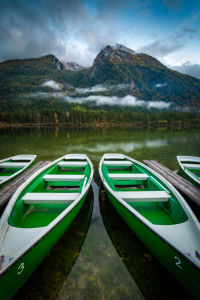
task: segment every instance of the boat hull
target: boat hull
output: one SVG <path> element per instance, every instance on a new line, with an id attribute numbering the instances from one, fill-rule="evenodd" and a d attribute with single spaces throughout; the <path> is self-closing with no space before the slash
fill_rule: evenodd
<path id="1" fill-rule="evenodd" d="M 11 299 L 14 295 L 25 282 L 45 257 L 55 244 L 65 232 L 79 212 L 85 200 L 87 192 L 83 197 L 77 204 L 57 225 L 40 240 L 21 258 L 5 273 L 0 277 L 0 290 L 1 300 L 7 300 Z"/>
<path id="2" fill-rule="evenodd" d="M 199 184 L 194 180 L 193 180 L 192 176 L 188 176 L 179 165 L 179 171 L 182 176 L 193 184 L 199 188 L 200 188 L 200 184 Z"/>
<path id="3" fill-rule="evenodd" d="M 123 219 L 131 229 L 138 237 L 141 241 L 149 250 L 164 266 L 194 297 L 199 299 L 200 291 L 200 271 L 186 259 L 181 255 L 166 242 L 157 235 L 137 218 L 125 207 L 104 187 L 109 199 L 116 210 Z"/>
<path id="4" fill-rule="evenodd" d="M 12 181 L 23 173 L 35 164 L 35 162 L 36 158 L 35 158 L 30 165 L 19 173 L 14 176 L 11 176 L 13 177 L 0 184 L 0 189 L 5 185 L 10 182 Z"/>

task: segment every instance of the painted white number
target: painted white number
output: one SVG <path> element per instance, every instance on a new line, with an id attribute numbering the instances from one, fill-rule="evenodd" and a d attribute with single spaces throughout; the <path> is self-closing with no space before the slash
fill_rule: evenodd
<path id="1" fill-rule="evenodd" d="M 183 268 L 180 266 L 181 262 L 179 258 L 177 257 L 174 258 L 178 260 L 175 264 L 181 269 Z"/>
<path id="2" fill-rule="evenodd" d="M 19 271 L 18 274 L 21 274 L 24 269 L 24 262 L 23 264 L 22 262 L 18 268 Z"/>

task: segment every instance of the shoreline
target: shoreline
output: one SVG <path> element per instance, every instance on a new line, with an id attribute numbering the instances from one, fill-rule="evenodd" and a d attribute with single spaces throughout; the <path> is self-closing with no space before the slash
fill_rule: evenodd
<path id="1" fill-rule="evenodd" d="M 157 127 L 199 127 L 200 125 L 200 124 L 174 124 L 173 123 L 169 124 L 154 124 L 134 123 L 136 124 L 131 123 L 125 124 L 126 123 L 121 124 L 113 123 L 92 123 L 94 124 L 86 123 L 81 123 L 77 124 L 69 123 L 70 124 L 62 123 L 58 124 L 48 123 L 37 124 L 31 123 L 24 123 L 22 124 L 0 124 L 0 128 L 5 127 L 65 127 L 69 128 L 78 127 L 89 127 L 94 128 L 98 127 L 102 128 L 125 127 L 152 127 L 150 126 Z"/>

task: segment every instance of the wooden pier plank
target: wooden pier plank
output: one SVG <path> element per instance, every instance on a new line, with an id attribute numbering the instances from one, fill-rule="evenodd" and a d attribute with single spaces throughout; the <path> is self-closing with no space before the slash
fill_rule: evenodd
<path id="1" fill-rule="evenodd" d="M 187 186 L 190 186 L 192 188 L 196 188 L 198 193 L 199 191 L 199 189 L 189 181 L 175 173 L 166 167 L 157 162 L 158 161 L 153 160 L 152 162 L 159 168 L 165 170 L 166 173 L 170 175 L 181 183 L 187 184 Z"/>
<path id="2" fill-rule="evenodd" d="M 163 174 L 162 176 L 166 178 L 164 179 L 168 179 L 169 176 L 172 177 L 171 180 L 171 182 L 173 185 L 178 182 L 178 183 L 182 185 L 182 184 L 187 186 L 191 191 L 192 193 L 193 191 L 198 194 L 199 194 L 199 189 L 194 185 L 190 182 L 184 178 L 175 173 L 169 169 L 162 165 L 156 161 L 154 160 L 150 161 L 146 161 L 146 159 L 144 162 L 153 169 Z"/>
<path id="3" fill-rule="evenodd" d="M 144 163 L 158 173 L 168 181 L 182 194 L 186 196 L 199 206 L 200 206 L 200 189 L 184 178 L 175 173 L 158 162 L 154 160 L 144 160 Z"/>
<path id="4" fill-rule="evenodd" d="M 0 189 L 0 208 L 9 201 L 12 196 L 19 186 L 22 184 L 31 176 L 37 171 L 42 168 L 46 165 L 50 163 L 50 161 L 40 161 L 35 164 L 12 181 L 8 183 Z"/>

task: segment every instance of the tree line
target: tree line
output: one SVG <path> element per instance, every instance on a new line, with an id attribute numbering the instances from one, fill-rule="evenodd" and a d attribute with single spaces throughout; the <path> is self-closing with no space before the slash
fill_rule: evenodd
<path id="1" fill-rule="evenodd" d="M 56 125 L 63 124 L 67 125 L 74 124 L 96 124 L 101 123 L 108 124 L 183 124 L 200 124 L 200 115 L 195 112 L 169 111 L 170 110 L 161 111 L 153 109 L 130 107 L 111 106 L 113 107 L 103 106 L 102 107 L 87 105 L 77 105 L 54 101 L 46 100 L 46 103 L 44 100 L 39 102 L 31 102 L 31 104 L 25 103 L 19 107 L 19 105 L 15 103 L 11 104 L 11 103 L 0 106 L 0 124 L 37 124 Z"/>

